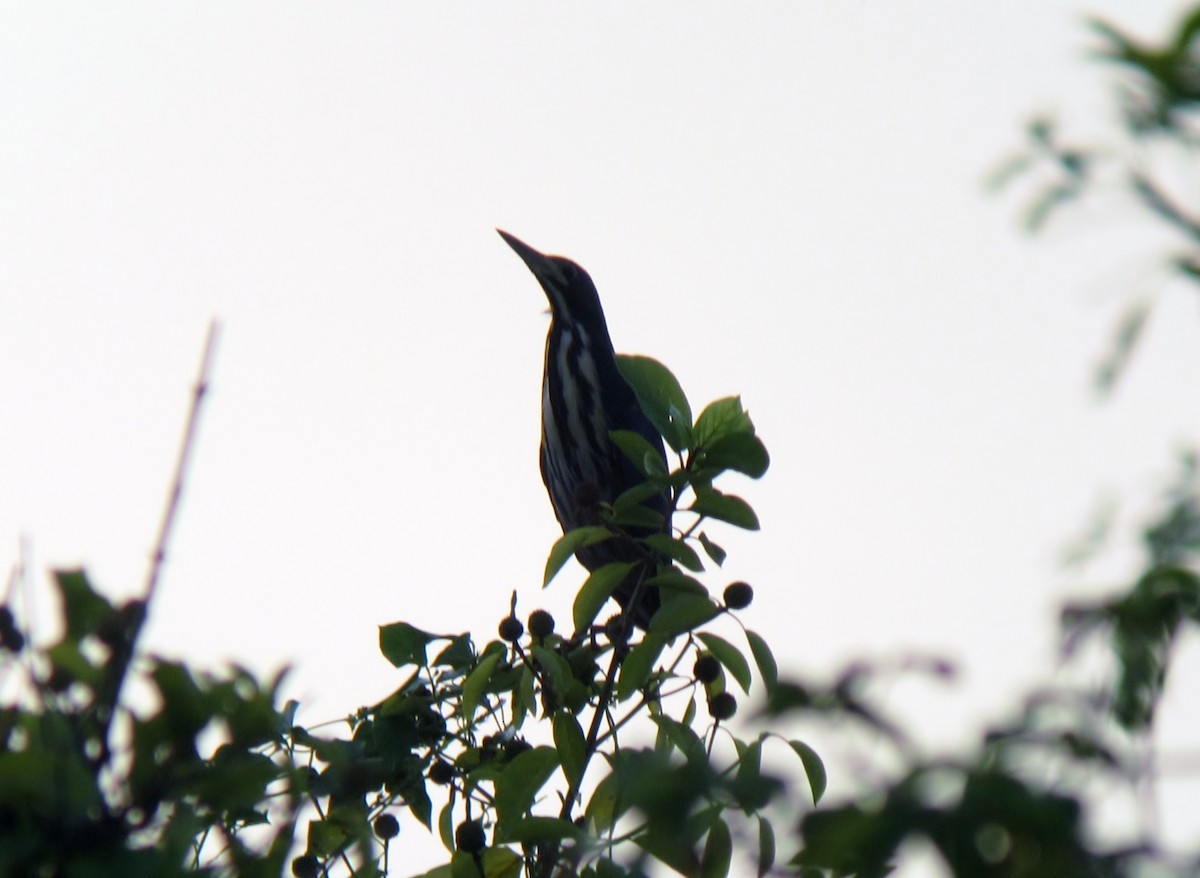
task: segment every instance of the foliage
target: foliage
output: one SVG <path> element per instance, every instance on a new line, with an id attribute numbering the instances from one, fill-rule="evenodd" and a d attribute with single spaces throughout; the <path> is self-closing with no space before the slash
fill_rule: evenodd
<path id="1" fill-rule="evenodd" d="M 40 644 L 7 605 L 0 612 L 0 875 L 391 875 L 403 819 L 438 835 L 448 854 L 434 878 L 644 875 L 655 864 L 702 878 L 738 873 L 744 857 L 758 874 L 879 877 L 892 871 L 910 842 L 924 843 L 953 876 L 1200 876 L 1200 851 L 1166 851 L 1149 823 L 1112 842 L 1097 822 L 1097 803 L 1123 799 L 1136 811 L 1150 779 L 1145 758 L 1176 644 L 1200 619 L 1200 478 L 1191 453 L 1142 534 L 1144 569 L 1109 597 L 1069 605 L 1062 612 L 1064 666 L 1056 684 L 1038 689 L 963 756 L 924 757 L 871 697 L 876 681 L 893 673 L 951 675 L 944 661 L 909 659 L 894 667 L 856 662 L 824 682 L 781 671 L 766 640 L 740 622 L 754 589 L 735 581 L 715 597 L 698 577 L 727 558 L 710 529 L 718 522 L 753 531 L 759 522 L 750 504 L 716 484 L 731 472 L 757 479 L 768 469 L 768 454 L 738 398 L 718 399 L 695 417 L 678 381 L 656 360 L 627 357 L 619 365 L 648 416 L 679 458 L 669 473 L 641 435 L 617 432 L 612 438 L 647 479 L 607 507 L 602 524 L 566 533 L 551 549 L 543 576 L 548 585 L 579 547 L 603 540 L 629 540 L 657 567 L 639 586 L 659 589 L 663 604 L 644 632 L 600 611 L 632 566 L 616 563 L 593 571 L 576 594 L 569 627 L 539 609 L 520 620 L 514 595 L 493 639 L 429 632 L 406 620 L 380 628 L 380 650 L 402 678 L 394 692 L 347 717 L 344 737 L 295 725 L 296 704 L 276 705 L 280 676 L 263 683 L 239 667 L 212 674 L 140 650 L 138 644 L 156 573 L 142 598 L 114 606 L 79 570 L 55 573 L 64 624 L 58 640 Z M 1030 148 L 998 173 L 998 184 L 1041 167 L 1051 175 L 1027 213 L 1031 228 L 1092 192 L 1107 167 L 1142 207 L 1183 239 L 1168 263 L 1184 281 L 1200 281 L 1200 222 L 1146 164 L 1111 146 L 1067 146 L 1049 119 L 1030 125 Z M 1105 43 L 1097 58 L 1125 72 L 1121 114 L 1133 147 L 1170 142 L 1190 150 L 1200 93 L 1199 8 L 1159 47 L 1145 46 L 1104 21 L 1090 25 Z M 809 743 L 771 730 L 816 723 L 871 736 L 881 745 L 863 750 L 874 780 L 825 800 L 829 769 Z M 1096 383 L 1111 390 L 1133 352 L 1150 309 L 1140 301 L 1129 310 Z M 677 531 L 634 539 L 649 522 L 642 500 L 670 493 Z M 1072 684 L 1070 671 L 1101 656 L 1109 672 L 1099 683 Z M 731 722 L 748 696 L 758 698 L 762 712 Z M 174 515 L 170 504 L 157 558 Z"/>
<path id="2" fill-rule="evenodd" d="M 288 718 L 272 706 L 280 677 L 264 685 L 240 668 L 220 674 L 196 674 L 180 662 L 137 655 L 138 675 L 148 686 L 153 708 L 137 711 L 120 697 L 145 612 L 141 600 L 114 606 L 97 592 L 82 571 L 59 571 L 55 577 L 66 625 L 60 640 L 43 648 L 32 647 L 7 606 L 0 610 L 5 683 L 23 694 L 0 707 L 0 875 L 148 875 L 214 872 L 200 865 L 218 849 L 230 875 L 280 875 L 291 846 L 303 779 L 282 745 Z M 254 835 L 254 845 L 242 843 L 246 834 Z"/>
<path id="3" fill-rule="evenodd" d="M 1171 241 L 1160 261 L 1170 277 L 1184 281 L 1189 294 L 1200 279 L 1200 214 L 1188 204 L 1190 190 L 1185 182 L 1200 136 L 1200 8 L 1194 8 L 1184 14 L 1173 31 L 1158 45 L 1145 44 L 1110 22 L 1094 17 L 1087 24 L 1100 41 L 1092 56 L 1117 75 L 1118 113 L 1122 128 L 1098 143 L 1082 144 L 1061 133 L 1062 125 L 1050 115 L 1038 116 L 1027 125 L 1027 147 L 1000 164 L 990 180 L 995 189 L 1007 186 L 1022 178 L 1035 180 L 1035 192 L 1025 211 L 1026 228 L 1036 232 L 1064 208 L 1096 195 L 1125 197 Z M 1108 350 L 1094 372 L 1094 385 L 1101 394 L 1111 393 L 1128 367 L 1160 297 L 1171 286 L 1165 283 L 1162 290 L 1130 297 L 1118 322 Z"/>

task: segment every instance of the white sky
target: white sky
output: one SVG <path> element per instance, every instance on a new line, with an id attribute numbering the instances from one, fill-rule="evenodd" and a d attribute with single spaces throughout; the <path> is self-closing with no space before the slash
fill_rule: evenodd
<path id="1" fill-rule="evenodd" d="M 1053 666 L 1055 608 L 1067 597 L 1120 584 L 1062 572 L 1056 559 L 1105 492 L 1137 492 L 1167 478 L 1174 449 L 1196 434 L 1200 398 L 1173 385 L 1200 367 L 1200 325 L 1192 293 L 1167 295 L 1117 401 L 1096 407 L 1087 382 L 1127 294 L 1159 290 L 1155 246 L 1124 203 L 1067 215 L 1033 242 L 1018 231 L 1022 197 L 988 198 L 981 181 L 1015 147 L 1032 112 L 1060 107 L 1068 130 L 1094 134 L 1110 125 L 1105 77 L 1084 59 L 1083 9 L 1105 13 L 1149 36 L 1163 32 L 1178 4 L 1026 0 L 994 4 L 842 2 L 750 4 L 127 3 L 115 5 L 4 4 L 0 9 L 0 412 L 0 563 L 15 564 L 24 535 L 35 571 L 80 563 L 117 595 L 141 588 L 208 319 L 225 326 L 193 471 L 148 637 L 153 648 L 210 664 L 234 658 L 264 672 L 290 660 L 306 723 L 343 715 L 399 682 L 376 648 L 376 625 L 400 619 L 434 630 L 493 632 L 515 587 L 524 613 L 541 603 L 566 619 L 577 568 L 539 595 L 540 569 L 557 530 L 536 469 L 545 298 L 493 226 L 582 263 L 598 282 L 618 350 L 651 354 L 674 369 L 695 405 L 740 392 L 774 458 L 764 482 L 732 485 L 759 509 L 762 533 L 723 536 L 732 558 L 712 586 L 744 577 L 759 594 L 745 621 L 768 638 L 790 672 L 823 673 L 851 656 L 931 651 L 959 661 L 965 673 L 950 690 L 903 686 L 889 699 L 937 740 L 960 740 Z M 1163 742 L 1189 743 L 1196 716 L 1169 712 Z M 38 591 L 34 611 L 48 625 L 52 608 Z M 1175 809 L 1173 837 L 1196 835 Z"/>

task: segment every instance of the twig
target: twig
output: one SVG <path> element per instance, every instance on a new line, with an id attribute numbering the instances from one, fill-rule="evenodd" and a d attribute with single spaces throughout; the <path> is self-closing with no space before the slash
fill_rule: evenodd
<path id="1" fill-rule="evenodd" d="M 157 586 L 166 546 L 177 511 L 197 425 L 200 407 L 207 387 L 218 327 L 215 319 L 209 326 L 197 384 L 194 389 L 192 402 L 168 500 L 142 599 L 129 602 L 122 610 L 124 630 L 118 641 L 112 645 L 113 653 L 104 678 L 98 688 L 95 708 L 100 727 L 97 737 L 101 744 L 101 751 L 92 764 L 96 773 L 109 763 L 112 756 L 110 733 L 120 700 L 121 692 L 147 616 L 147 608 Z"/>
<path id="2" fill-rule="evenodd" d="M 148 605 L 156 589 L 165 557 L 167 543 L 172 531 L 180 502 L 184 480 L 189 466 L 201 407 L 208 388 L 215 345 L 219 332 L 219 325 L 214 319 L 209 326 L 197 381 L 193 389 L 192 401 L 175 469 L 172 485 L 161 523 L 146 582 L 143 600 Z"/>

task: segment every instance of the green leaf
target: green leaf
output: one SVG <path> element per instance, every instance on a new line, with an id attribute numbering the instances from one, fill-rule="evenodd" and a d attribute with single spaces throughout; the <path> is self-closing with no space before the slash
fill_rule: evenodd
<path id="1" fill-rule="evenodd" d="M 609 433 L 611 439 L 618 448 L 638 469 L 644 476 L 662 476 L 667 474 L 661 449 L 657 448 L 643 436 L 637 432 L 625 430 L 616 430 Z"/>
<path id="2" fill-rule="evenodd" d="M 694 572 L 701 572 L 705 569 L 698 555 L 684 540 L 674 538 L 664 533 L 658 533 L 642 538 L 642 542 L 656 552 L 675 560 L 685 568 Z"/>
<path id="3" fill-rule="evenodd" d="M 624 701 L 644 685 L 666 643 L 665 639 L 648 633 L 637 645 L 632 648 L 621 664 L 620 673 L 616 687 L 617 701 Z"/>
<path id="4" fill-rule="evenodd" d="M 493 847 L 485 850 L 482 854 L 485 878 L 519 878 L 523 864 L 522 858 L 514 851 L 505 847 Z"/>
<path id="5" fill-rule="evenodd" d="M 1153 301 L 1142 299 L 1132 303 L 1121 317 L 1109 350 L 1101 363 L 1096 369 L 1094 380 L 1095 387 L 1102 396 L 1112 391 L 1128 367 L 1140 337 L 1153 307 Z"/>
<path id="6" fill-rule="evenodd" d="M 475 656 L 473 643 L 470 634 L 464 633 L 451 638 L 449 645 L 444 648 L 431 663 L 435 666 L 464 669 L 473 661 Z"/>
<path id="7" fill-rule="evenodd" d="M 588 526 L 571 530 L 558 539 L 552 548 L 547 560 L 544 574 L 543 587 L 547 586 L 578 549 L 609 539 L 614 535 L 606 526 Z"/>
<path id="8" fill-rule="evenodd" d="M 664 599 L 669 595 L 683 594 L 705 596 L 709 595 L 707 589 L 695 578 L 682 573 L 674 568 L 660 568 L 660 572 L 646 580 L 645 586 L 658 588 Z"/>
<path id="9" fill-rule="evenodd" d="M 768 693 L 774 689 L 778 682 L 778 667 L 772 652 L 764 639 L 758 634 L 751 630 L 746 630 L 746 636 L 753 656 Z"/>
<path id="10" fill-rule="evenodd" d="M 501 657 L 500 652 L 492 652 L 484 657 L 464 681 L 462 691 L 462 715 L 467 722 L 471 721 L 493 673 Z"/>
<path id="11" fill-rule="evenodd" d="M 705 747 L 703 742 L 693 729 L 663 714 L 651 718 L 659 728 L 661 733 L 670 744 L 681 753 L 688 762 L 698 766 L 706 766 L 708 758 Z"/>
<path id="12" fill-rule="evenodd" d="M 495 781 L 495 805 L 499 821 L 506 827 L 525 816 L 541 788 L 560 765 L 559 756 L 554 748 L 543 746 L 524 751 L 513 758 L 503 769 Z"/>
<path id="13" fill-rule="evenodd" d="M 573 605 L 573 620 L 576 631 L 583 631 L 595 619 L 604 603 L 621 583 L 634 565 L 627 562 L 614 562 L 604 565 L 593 572 L 582 585 Z"/>
<path id="14" fill-rule="evenodd" d="M 539 668 L 548 680 L 549 686 L 555 691 L 561 694 L 573 678 L 573 672 L 567 660 L 556 651 L 540 645 L 534 645 L 531 651 Z"/>
<path id="15" fill-rule="evenodd" d="M 528 666 L 523 666 L 518 684 L 513 691 L 512 699 L 513 725 L 517 730 L 521 728 L 527 715 L 535 710 L 534 675 Z"/>
<path id="16" fill-rule="evenodd" d="M 686 396 L 674 375 L 661 363 L 651 358 L 640 356 L 617 355 L 617 366 L 622 376 L 631 387 L 643 411 L 652 424 L 676 452 L 680 453 L 690 447 L 692 414 Z"/>
<path id="17" fill-rule="evenodd" d="M 753 510 L 746 501 L 734 495 L 725 494 L 712 488 L 697 488 L 696 498 L 691 507 L 691 511 L 703 516 L 720 520 L 748 530 L 759 530 L 759 522 Z"/>
<path id="18" fill-rule="evenodd" d="M 664 603 L 651 621 L 650 632 L 669 638 L 693 630 L 719 615 L 720 609 L 708 596 L 682 595 Z"/>
<path id="19" fill-rule="evenodd" d="M 570 821 L 557 818 L 531 816 L 519 820 L 506 830 L 505 840 L 525 844 L 537 844 L 581 837 L 581 830 Z"/>
<path id="20" fill-rule="evenodd" d="M 379 633 L 380 651 L 394 667 L 402 667 L 409 664 L 422 666 L 427 664 L 426 646 L 432 641 L 436 639 L 436 635 L 430 634 L 404 622 L 380 626 Z"/>
<path id="21" fill-rule="evenodd" d="M 775 835 L 771 824 L 765 817 L 759 816 L 757 820 L 759 833 L 758 846 L 758 857 L 757 874 L 758 878 L 764 878 L 771 870 L 774 864 L 776 856 L 776 848 Z"/>
<path id="22" fill-rule="evenodd" d="M 743 409 L 740 397 L 734 396 L 717 400 L 707 405 L 697 418 L 693 431 L 693 443 L 696 448 L 702 448 L 730 435 L 745 434 L 753 435 L 754 427 L 748 415 Z"/>
<path id="23" fill-rule="evenodd" d="M 736 433 L 718 438 L 711 445 L 703 446 L 697 469 L 712 469 L 717 471 L 732 470 L 742 473 L 756 479 L 762 477 L 769 467 L 769 456 L 765 446 L 756 435 L 741 433 Z"/>
<path id="24" fill-rule="evenodd" d="M 816 751 L 808 745 L 798 740 L 788 740 L 789 745 L 801 760 L 811 789 L 814 805 L 818 803 L 825 791 L 827 784 L 827 775 L 822 761 Z"/>
<path id="25" fill-rule="evenodd" d="M 103 620 L 110 618 L 114 612 L 112 605 L 92 587 L 86 572 L 81 569 L 54 571 L 54 577 L 60 594 L 68 639 L 77 641 L 95 630 Z"/>
<path id="26" fill-rule="evenodd" d="M 721 566 L 728 555 L 723 548 L 710 540 L 704 532 L 699 532 L 698 538 L 705 552 L 717 566 Z"/>
<path id="27" fill-rule="evenodd" d="M 717 819 L 709 830 L 701 860 L 700 878 L 725 878 L 729 873 L 732 857 L 732 839 L 730 830 L 723 819 Z"/>
<path id="28" fill-rule="evenodd" d="M 731 674 L 746 694 L 750 692 L 752 678 L 749 664 L 740 651 L 730 643 L 717 635 L 701 631 L 697 636 L 717 659 Z"/>
<path id="29" fill-rule="evenodd" d="M 451 878 L 492 878 L 492 876 L 486 876 L 477 864 L 475 855 L 456 850 L 452 855 L 450 866 L 450 872 Z M 484 855 L 491 849 L 483 851 Z"/>
<path id="30" fill-rule="evenodd" d="M 591 796 L 585 809 L 585 814 L 588 819 L 596 828 L 597 833 L 603 834 L 611 827 L 619 815 L 617 811 L 618 797 L 618 783 L 616 775 L 610 773 L 604 777 L 596 787 Z"/>
<path id="31" fill-rule="evenodd" d="M 569 783 L 576 788 L 584 770 L 586 757 L 586 740 L 578 720 L 571 714 L 565 711 L 558 711 L 553 718 L 553 736 L 563 770 Z"/>
<path id="32" fill-rule="evenodd" d="M 438 824 L 438 833 L 443 845 L 448 852 L 454 853 L 455 849 L 454 836 L 454 811 L 452 803 L 448 803 L 439 811 Z"/>

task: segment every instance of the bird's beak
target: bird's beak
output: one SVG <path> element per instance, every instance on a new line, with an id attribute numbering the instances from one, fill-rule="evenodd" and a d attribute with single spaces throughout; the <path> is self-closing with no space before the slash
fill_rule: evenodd
<path id="1" fill-rule="evenodd" d="M 560 289 L 566 284 L 560 268 L 550 258 L 526 244 L 514 236 L 500 229 L 496 229 L 499 234 L 524 262 L 548 294 L 551 287 Z"/>

